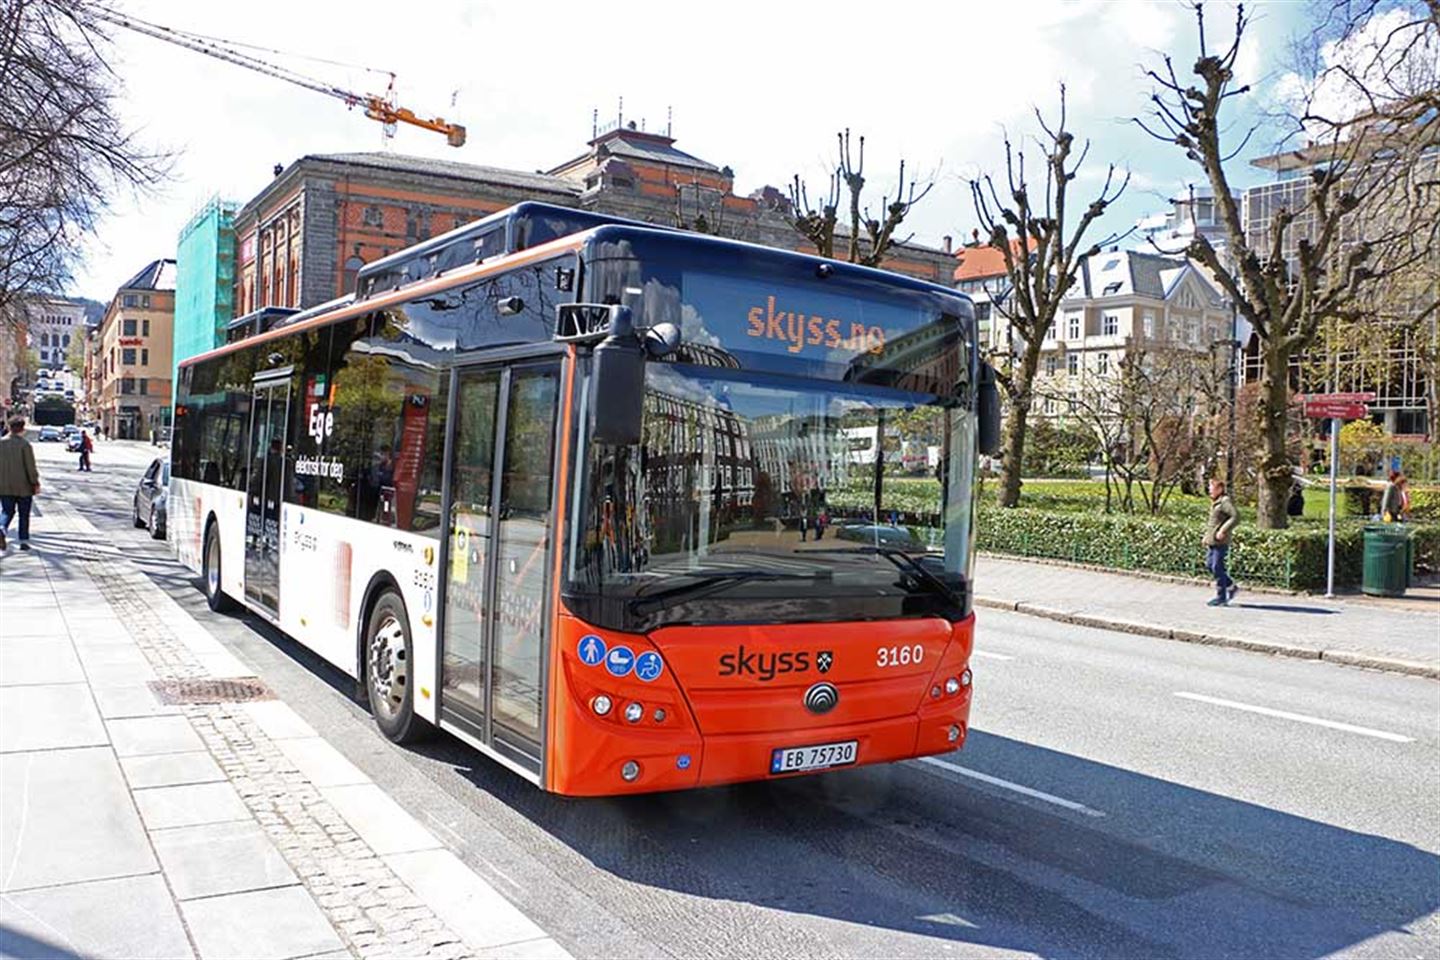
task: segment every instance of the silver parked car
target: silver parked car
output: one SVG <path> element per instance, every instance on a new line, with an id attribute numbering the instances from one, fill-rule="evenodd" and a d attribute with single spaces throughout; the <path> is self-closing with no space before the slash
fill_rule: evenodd
<path id="1" fill-rule="evenodd" d="M 139 482 L 133 501 L 133 522 L 135 527 L 148 529 L 154 539 L 163 539 L 166 534 L 166 502 L 170 477 L 170 464 L 168 459 L 156 458 L 149 466 Z"/>

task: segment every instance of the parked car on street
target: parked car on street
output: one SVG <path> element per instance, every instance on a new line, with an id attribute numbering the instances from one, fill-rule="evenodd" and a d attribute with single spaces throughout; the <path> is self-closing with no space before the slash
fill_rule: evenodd
<path id="1" fill-rule="evenodd" d="M 58 427 L 47 425 L 41 427 L 38 439 L 42 442 L 58 442 L 62 440 L 62 433 Z"/>
<path id="2" fill-rule="evenodd" d="M 151 463 L 139 482 L 133 500 L 133 522 L 135 527 L 148 529 L 153 539 L 163 539 L 166 534 L 166 502 L 170 477 L 170 464 L 168 459 L 155 458 Z"/>

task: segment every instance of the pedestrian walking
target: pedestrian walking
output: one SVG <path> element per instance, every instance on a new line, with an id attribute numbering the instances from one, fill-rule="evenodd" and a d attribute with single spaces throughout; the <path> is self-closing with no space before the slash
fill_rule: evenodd
<path id="1" fill-rule="evenodd" d="M 40 493 L 41 487 L 33 449 L 23 435 L 27 423 L 22 416 L 11 417 L 8 433 L 0 441 L 0 509 L 3 513 L 3 519 L 0 523 L 0 551 L 7 548 L 7 536 L 10 523 L 18 512 L 19 517 L 18 534 L 20 550 L 29 550 L 30 520 L 33 498 Z"/>
<path id="2" fill-rule="evenodd" d="M 91 467 L 91 454 L 93 451 L 93 440 L 89 435 L 88 431 L 82 430 L 81 432 L 79 454 L 79 471 L 92 472 Z"/>
<path id="3" fill-rule="evenodd" d="M 828 511 L 822 508 L 816 518 L 816 534 L 815 538 L 817 541 L 823 538 L 825 530 L 829 523 Z"/>
<path id="4" fill-rule="evenodd" d="M 1408 517 L 1409 503 L 1408 484 L 1404 475 L 1398 471 L 1391 470 L 1380 501 L 1380 519 L 1387 523 L 1404 521 Z"/>
<path id="5" fill-rule="evenodd" d="M 1209 606 L 1225 606 L 1233 599 L 1239 588 L 1229 576 L 1227 570 L 1227 555 L 1232 539 L 1232 532 L 1238 523 L 1238 513 L 1226 491 L 1224 480 L 1212 479 L 1209 485 L 1209 491 L 1212 504 L 1204 540 L 1206 551 L 1206 565 L 1216 580 L 1216 597 L 1207 602 Z"/>

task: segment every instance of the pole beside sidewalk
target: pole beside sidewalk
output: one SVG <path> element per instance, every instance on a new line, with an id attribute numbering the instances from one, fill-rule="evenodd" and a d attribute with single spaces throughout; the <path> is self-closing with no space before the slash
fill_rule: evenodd
<path id="1" fill-rule="evenodd" d="M 1339 447 L 1339 433 L 1342 421 L 1337 417 L 1331 417 L 1329 497 L 1329 514 L 1327 560 L 1327 585 L 1325 598 L 1334 598 L 1335 546 L 1336 528 L 1337 482 Z"/>

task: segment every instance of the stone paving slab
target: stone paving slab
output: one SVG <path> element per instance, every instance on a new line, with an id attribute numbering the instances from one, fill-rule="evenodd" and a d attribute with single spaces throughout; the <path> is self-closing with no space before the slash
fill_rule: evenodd
<path id="1" fill-rule="evenodd" d="M 299 884 L 299 879 L 259 825 L 247 816 L 243 821 L 215 823 L 153 831 L 151 835 L 157 856 L 176 897 L 183 900 Z"/>
<path id="2" fill-rule="evenodd" d="M 15 752 L 108 745 L 109 739 L 89 690 L 84 684 L 39 684 L 5 688 L 0 698 L 0 754 Z"/>
<path id="3" fill-rule="evenodd" d="M 226 781 L 139 789 L 134 792 L 135 803 L 146 826 L 151 832 L 168 828 L 250 819 L 249 810 L 231 784 Z"/>
<path id="4" fill-rule="evenodd" d="M 344 944 L 314 901 L 300 886 L 277 888 L 181 902 L 181 910 L 202 958 L 209 960 L 281 960 L 310 956 L 327 951 L 343 950 Z"/>
<path id="5" fill-rule="evenodd" d="M 9 639 L 0 650 L 0 687 L 37 684 L 84 683 L 85 676 L 73 647 L 67 638 L 61 637 L 17 637 Z"/>
<path id="6" fill-rule="evenodd" d="M 158 867 L 113 752 L 107 747 L 0 755 L 0 867 L 0 892 L 152 872 Z"/>
<path id="7" fill-rule="evenodd" d="M 204 749 L 204 744 L 195 733 L 188 720 L 182 716 L 158 716 L 154 717 L 137 717 L 109 720 L 106 724 L 117 755 L 122 758 L 152 754 L 166 754 Z"/>
<path id="8" fill-rule="evenodd" d="M 202 749 L 197 751 L 120 758 L 122 769 L 132 789 L 152 787 L 172 786 L 223 781 L 227 779 L 208 751 Z"/>
<path id="9" fill-rule="evenodd" d="M 189 958 L 194 956 L 176 907 L 159 873 L 0 894 L 0 956 L 51 960 L 56 957 L 73 956 L 127 960 L 134 958 Z"/>

